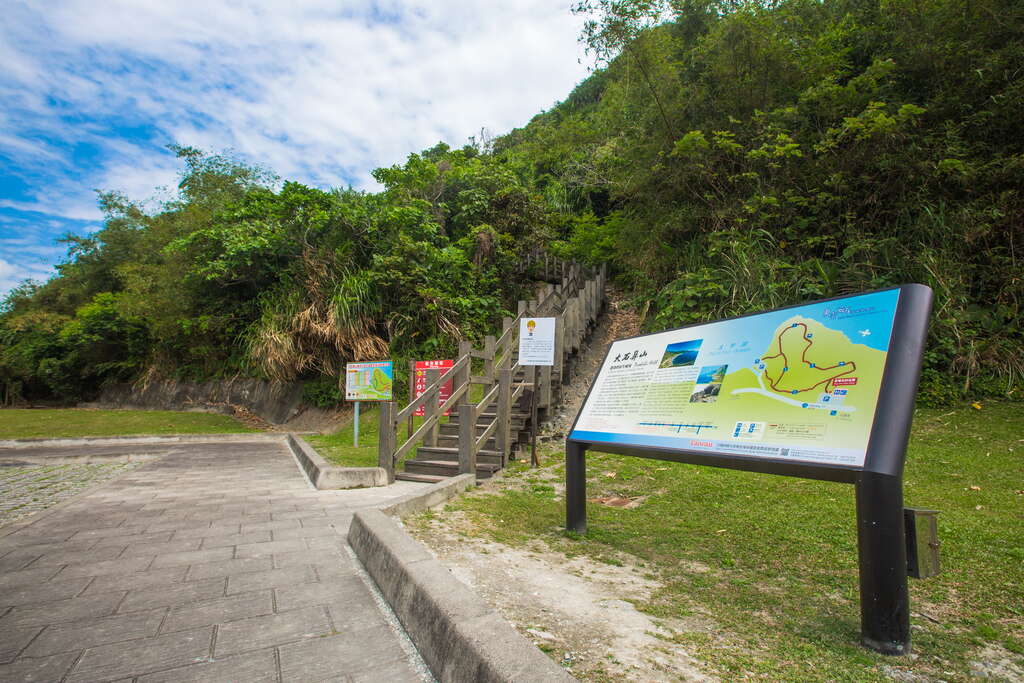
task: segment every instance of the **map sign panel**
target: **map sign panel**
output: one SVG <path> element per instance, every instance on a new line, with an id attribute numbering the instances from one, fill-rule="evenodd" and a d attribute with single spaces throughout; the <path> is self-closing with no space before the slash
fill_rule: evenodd
<path id="1" fill-rule="evenodd" d="M 348 363 L 346 367 L 346 400 L 361 401 L 392 401 L 393 373 L 392 361 L 381 361 L 379 362 L 368 362 Z"/>
<path id="2" fill-rule="evenodd" d="M 414 368 L 414 398 L 419 398 L 427 388 L 427 369 L 438 369 L 440 375 L 453 367 L 454 361 L 450 359 L 444 360 L 438 360 L 416 361 Z M 453 387 L 453 381 L 449 380 L 442 385 L 439 390 L 438 405 L 442 405 L 450 398 Z M 425 406 L 420 406 L 413 412 L 413 416 L 425 416 Z M 445 411 L 445 416 L 449 415 L 450 411 Z"/>
<path id="3" fill-rule="evenodd" d="M 599 444 L 663 448 L 747 457 L 863 468 L 901 290 L 890 289 L 613 342 L 569 439 Z"/>

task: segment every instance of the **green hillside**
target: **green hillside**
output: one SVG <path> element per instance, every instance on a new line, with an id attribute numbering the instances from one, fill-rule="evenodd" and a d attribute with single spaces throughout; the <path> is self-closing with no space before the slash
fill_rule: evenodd
<path id="1" fill-rule="evenodd" d="M 107 221 L 95 236 L 67 238 L 68 258 L 52 281 L 21 285 L 0 306 L 0 401 L 89 398 L 104 382 L 166 376 L 199 379 L 241 375 L 308 382 L 308 399 L 326 406 L 339 400 L 337 377 L 345 361 L 395 358 L 397 388 L 405 387 L 405 358 L 452 356 L 459 337 L 478 338 L 494 330 L 532 279 L 519 257 L 536 247 L 592 264 L 605 262 L 652 330 L 905 282 L 925 282 L 937 296 L 921 396 L 929 405 L 988 395 L 1019 397 L 1024 368 L 1022 248 L 1024 235 L 1024 6 L 1014 1 L 795 0 L 770 3 L 644 0 L 582 0 L 576 9 L 588 18 L 583 37 L 598 67 L 562 102 L 506 136 L 453 149 L 441 144 L 373 174 L 385 189 L 378 193 L 310 188 L 220 155 L 176 147 L 183 166 L 178 195 L 156 209 L 112 191 L 100 195 Z"/>
<path id="2" fill-rule="evenodd" d="M 1022 326 L 1024 213 L 1024 5 L 1010 0 L 974 3 L 933 0 L 923 2 L 843 0 L 824 3 L 802 0 L 768 3 L 583 0 L 589 20 L 584 38 L 601 66 L 562 103 L 494 143 L 496 152 L 565 215 L 565 231 L 553 250 L 592 262 L 608 261 L 641 308 L 651 330 L 907 282 L 926 282 L 937 297 L 921 397 L 938 404 L 961 395 L 1019 395 L 1024 369 L 1024 330 Z"/>

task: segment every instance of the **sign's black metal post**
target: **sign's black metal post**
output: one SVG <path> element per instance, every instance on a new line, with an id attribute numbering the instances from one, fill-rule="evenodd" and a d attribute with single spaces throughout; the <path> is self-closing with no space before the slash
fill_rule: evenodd
<path id="1" fill-rule="evenodd" d="M 910 649 L 909 598 L 907 583 L 907 562 L 903 498 L 903 472 L 912 421 L 914 405 L 932 300 L 932 290 L 919 284 L 902 287 L 899 314 L 895 317 L 892 338 L 897 342 L 891 345 L 887 359 L 865 466 L 855 478 L 858 533 L 862 644 L 880 653 L 895 655 L 908 654 Z"/>
<path id="2" fill-rule="evenodd" d="M 908 654 L 910 646 L 909 600 L 907 580 L 906 549 L 904 531 L 902 482 L 899 477 L 862 471 L 855 482 L 859 557 L 859 580 L 861 611 L 861 637 L 864 645 L 883 654 L 896 655 Z"/>
<path id="3" fill-rule="evenodd" d="M 569 441 L 566 445 L 566 530 L 582 534 L 586 532 L 586 478 L 585 467 L 586 447 L 581 443 Z"/>

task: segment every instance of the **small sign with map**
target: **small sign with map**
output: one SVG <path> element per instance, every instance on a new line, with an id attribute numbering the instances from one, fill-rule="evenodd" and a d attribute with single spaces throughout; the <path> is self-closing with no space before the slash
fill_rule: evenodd
<path id="1" fill-rule="evenodd" d="M 616 341 L 612 344 L 569 437 L 600 449 L 601 444 L 665 449 L 856 468 L 864 465 L 901 291 L 895 288 Z"/>
<path id="2" fill-rule="evenodd" d="M 380 361 L 378 362 L 355 362 L 346 364 L 346 400 L 355 401 L 392 401 L 393 375 L 392 361 Z"/>

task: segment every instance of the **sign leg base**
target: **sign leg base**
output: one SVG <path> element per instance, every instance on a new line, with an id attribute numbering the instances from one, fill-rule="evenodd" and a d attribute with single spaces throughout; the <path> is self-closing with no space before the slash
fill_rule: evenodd
<path id="1" fill-rule="evenodd" d="M 910 653 L 909 597 L 908 592 L 902 482 L 899 477 L 862 471 L 856 482 L 861 614 L 861 642 L 865 647 L 885 655 L 905 655 Z"/>
<path id="2" fill-rule="evenodd" d="M 582 534 L 587 530 L 586 511 L 586 498 L 585 447 L 572 442 L 567 442 L 566 448 L 566 530 Z"/>

